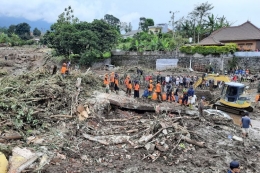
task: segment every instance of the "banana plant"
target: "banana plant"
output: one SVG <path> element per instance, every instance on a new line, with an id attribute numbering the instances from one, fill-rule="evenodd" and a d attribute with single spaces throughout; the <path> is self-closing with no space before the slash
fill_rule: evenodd
<path id="1" fill-rule="evenodd" d="M 162 47 L 164 51 L 169 51 L 170 49 L 170 45 L 168 40 L 164 39 L 161 40 Z"/>

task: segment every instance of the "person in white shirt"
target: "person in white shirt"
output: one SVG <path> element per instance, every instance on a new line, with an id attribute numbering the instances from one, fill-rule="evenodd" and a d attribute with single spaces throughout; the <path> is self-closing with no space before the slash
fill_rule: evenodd
<path id="1" fill-rule="evenodd" d="M 165 79 L 165 82 L 168 83 L 169 83 L 170 79 L 170 76 L 168 74 Z"/>
<path id="2" fill-rule="evenodd" d="M 177 76 L 176 81 L 176 86 L 179 86 L 180 79 L 179 76 Z"/>

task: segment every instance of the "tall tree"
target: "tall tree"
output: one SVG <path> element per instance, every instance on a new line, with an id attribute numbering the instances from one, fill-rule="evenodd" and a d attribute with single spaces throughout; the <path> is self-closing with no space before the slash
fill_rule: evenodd
<path id="1" fill-rule="evenodd" d="M 7 34 L 8 33 L 8 29 L 5 27 L 0 27 L 0 33 L 4 33 Z"/>
<path id="2" fill-rule="evenodd" d="M 31 38 L 30 33 L 30 28 L 31 28 L 29 24 L 27 23 L 21 23 L 17 25 L 16 24 L 15 31 L 15 32 L 21 39 L 26 40 L 30 39 Z"/>
<path id="3" fill-rule="evenodd" d="M 104 17 L 104 21 L 115 28 L 116 30 L 120 31 L 120 20 L 114 16 L 109 14 L 106 14 Z"/>
<path id="4" fill-rule="evenodd" d="M 145 22 L 146 27 L 148 28 L 150 26 L 154 26 L 154 20 L 149 18 L 147 18 Z"/>
<path id="5" fill-rule="evenodd" d="M 198 30 L 198 43 L 200 39 L 200 33 L 203 28 L 202 23 L 204 19 L 210 15 L 210 11 L 215 7 L 213 6 L 207 2 L 200 4 L 195 6 L 194 10 L 192 11 L 190 15 L 196 18 L 196 20 L 198 24 L 197 28 Z"/>
<path id="6" fill-rule="evenodd" d="M 7 31 L 8 36 L 11 37 L 14 32 L 15 34 L 16 29 L 16 25 L 10 25 Z"/>
<path id="7" fill-rule="evenodd" d="M 132 27 L 131 22 L 128 24 L 125 22 L 121 22 L 120 29 L 120 31 L 125 31 L 125 33 L 132 31 Z"/>
<path id="8" fill-rule="evenodd" d="M 46 32 L 43 42 L 47 43 L 50 48 L 54 48 L 59 55 L 65 55 L 68 59 L 71 53 L 81 55 L 79 61 L 83 64 L 90 64 L 95 61 L 95 59 L 103 57 L 103 53 L 111 50 L 114 46 L 118 39 L 118 33 L 116 29 L 112 26 L 107 23 L 103 20 L 95 20 L 91 23 L 85 22 L 77 22 L 69 18 L 65 17 L 66 13 L 62 13 L 59 17 L 56 23 L 51 26 L 51 30 Z"/>
<path id="9" fill-rule="evenodd" d="M 145 17 L 141 17 L 139 23 L 139 30 L 145 31 L 145 30 L 146 26 L 145 28 L 146 18 Z"/>
<path id="10" fill-rule="evenodd" d="M 141 17 L 140 20 L 139 25 L 139 29 L 140 29 L 145 32 L 149 31 L 148 30 L 149 25 L 150 26 L 154 26 L 154 23 L 153 19 L 148 18 L 146 19 L 145 17 Z"/>
<path id="11" fill-rule="evenodd" d="M 33 31 L 33 35 L 35 36 L 39 36 L 37 37 L 41 36 L 41 31 L 36 27 Z"/>

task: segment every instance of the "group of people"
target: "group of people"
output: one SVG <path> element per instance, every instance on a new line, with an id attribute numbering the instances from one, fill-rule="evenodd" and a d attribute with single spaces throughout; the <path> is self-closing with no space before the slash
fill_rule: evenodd
<path id="1" fill-rule="evenodd" d="M 156 82 L 153 81 L 152 78 L 147 78 L 149 79 L 148 84 L 145 85 L 143 93 L 141 97 L 143 98 L 156 100 L 161 101 L 166 101 L 179 103 L 183 105 L 188 105 L 190 106 L 195 103 L 196 99 L 196 95 L 195 95 L 193 87 L 193 83 L 196 78 L 195 76 L 172 76 L 168 75 L 165 77 L 161 76 L 160 71 L 156 78 Z M 141 89 L 139 81 L 135 79 L 131 79 L 130 75 L 127 75 L 124 80 L 123 84 L 126 91 L 126 95 L 130 97 L 134 93 L 133 98 L 140 98 L 140 89 Z M 111 92 L 116 92 L 118 95 L 119 87 L 119 75 L 114 72 L 109 73 L 111 74 L 106 73 L 104 77 L 104 85 L 106 89 L 107 94 L 111 89 Z M 137 68 L 137 72 L 138 76 L 142 75 L 142 71 Z"/>
<path id="2" fill-rule="evenodd" d="M 119 88 L 119 75 L 117 73 L 111 72 L 111 74 L 106 73 L 104 79 L 103 83 L 105 87 L 106 93 L 109 93 L 109 90 L 114 91 L 118 94 Z"/>

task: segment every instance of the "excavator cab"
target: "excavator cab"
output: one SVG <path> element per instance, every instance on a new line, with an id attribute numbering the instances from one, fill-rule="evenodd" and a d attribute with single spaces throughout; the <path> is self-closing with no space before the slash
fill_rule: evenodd
<path id="1" fill-rule="evenodd" d="M 234 102 L 241 101 L 245 100 L 245 96 L 241 97 L 243 95 L 244 89 L 245 88 L 244 84 L 231 82 L 227 82 L 229 83 L 225 83 L 222 89 L 221 96 L 221 98 L 229 102 Z"/>
<path id="2" fill-rule="evenodd" d="M 220 101 L 220 103 L 230 107 L 232 110 L 232 108 L 237 109 L 243 109 L 252 113 L 253 109 L 251 106 L 250 98 L 244 93 L 245 85 L 240 83 L 232 82 L 228 82 L 226 83 L 225 83 L 222 89 Z"/>

